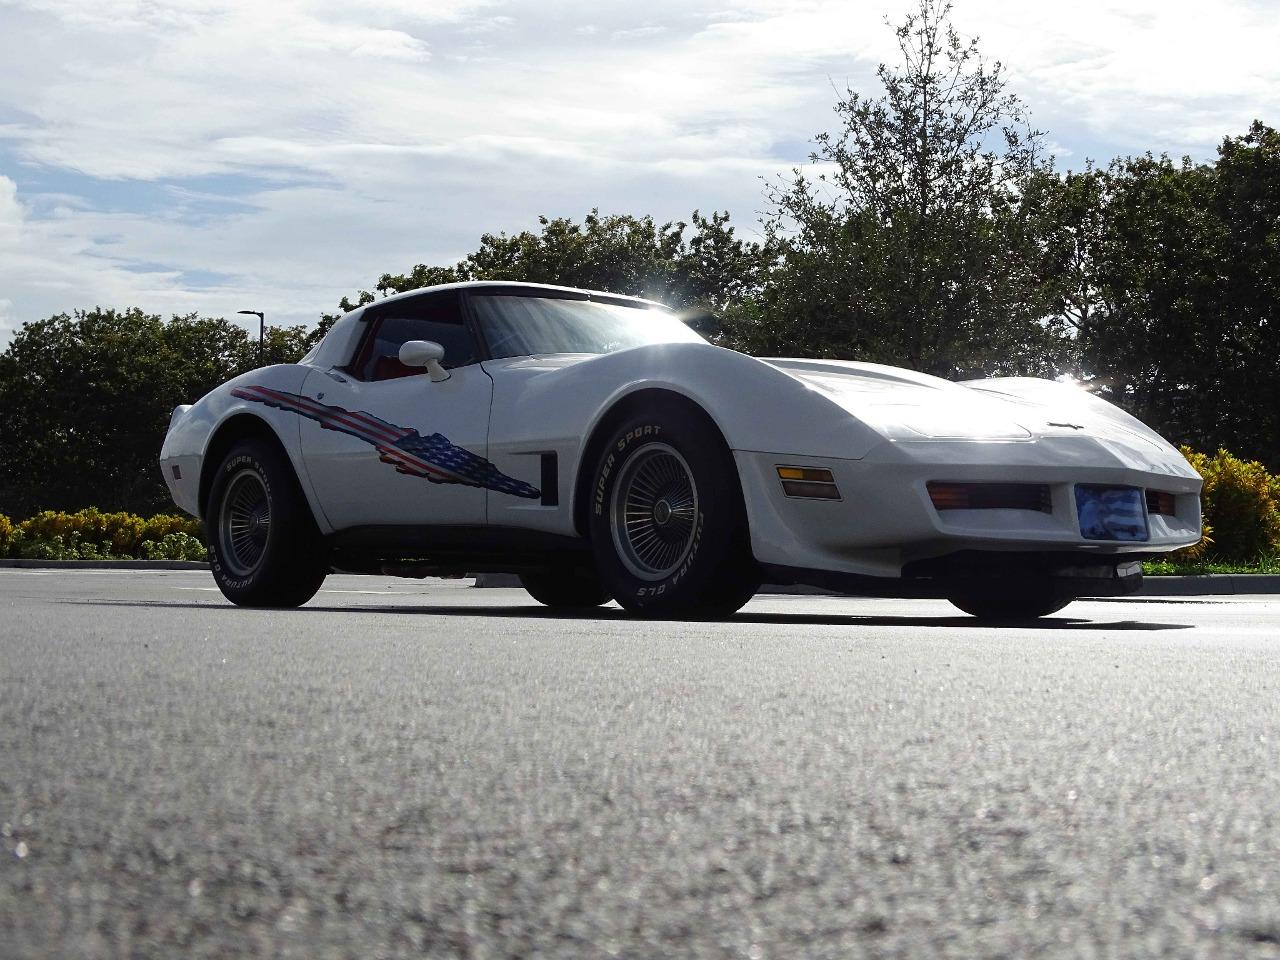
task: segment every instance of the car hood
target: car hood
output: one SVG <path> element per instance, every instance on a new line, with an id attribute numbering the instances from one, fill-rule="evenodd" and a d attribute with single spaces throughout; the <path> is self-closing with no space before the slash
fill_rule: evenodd
<path id="1" fill-rule="evenodd" d="M 893 439 L 1033 440 L 1043 418 L 1039 409 L 1034 411 L 1008 398 L 985 393 L 960 384 L 905 369 L 867 363 L 768 358 L 765 362 L 795 378 Z"/>
<path id="2" fill-rule="evenodd" d="M 771 359 L 764 361 L 811 387 L 888 438 L 896 440 L 975 440 L 1029 442 L 1048 437 L 1087 437 L 1115 451 L 1148 460 L 1185 462 L 1177 450 L 1141 422 L 1076 385 L 1033 378 L 1007 378 L 954 382 L 910 370 L 869 363 L 792 359 Z"/>
<path id="3" fill-rule="evenodd" d="M 948 439 L 1032 439 L 1033 433 L 1010 415 L 1014 406 L 997 397 L 985 396 L 959 384 L 904 369 L 868 363 L 798 359 L 767 359 L 760 361 L 802 383 L 874 427 L 911 423 L 920 428 L 915 438 Z M 567 354 L 536 356 L 489 362 L 485 365 L 524 375 L 553 374 L 574 367 L 605 363 L 622 356 L 621 352 L 607 355 Z"/>

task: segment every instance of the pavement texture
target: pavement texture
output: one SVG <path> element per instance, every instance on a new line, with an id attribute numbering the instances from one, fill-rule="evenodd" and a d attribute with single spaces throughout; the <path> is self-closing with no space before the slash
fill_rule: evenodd
<path id="1" fill-rule="evenodd" d="M 1083 601 L 1036 625 L 985 628 L 940 602 L 769 596 L 726 623 L 640 623 L 609 607 L 585 618 L 550 615 L 518 590 L 472 590 L 462 582 L 333 577 L 307 608 L 279 613 L 231 608 L 203 572 L 3 570 L 0 574 L 0 957 L 743 957 L 1280 957 L 1280 604 L 1269 598 Z"/>

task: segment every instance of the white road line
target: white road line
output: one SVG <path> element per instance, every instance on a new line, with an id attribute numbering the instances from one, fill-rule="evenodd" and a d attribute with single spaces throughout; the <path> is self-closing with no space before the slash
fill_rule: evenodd
<path id="1" fill-rule="evenodd" d="M 37 569 L 6 568 L 0 571 L 7 574 L 31 576 L 95 576 L 104 575 L 108 576 L 137 575 L 153 576 L 159 573 L 199 573 L 205 571 L 179 570 L 138 570 L 80 569 L 75 568 Z"/>
<path id="2" fill-rule="evenodd" d="M 318 593 L 339 594 L 352 594 L 384 596 L 395 595 L 415 595 L 419 592 L 411 591 L 367 590 L 321 589 Z"/>
<path id="3" fill-rule="evenodd" d="M 350 594 L 384 596 L 399 595 L 417 595 L 412 591 L 364 590 L 322 589 L 319 593 L 336 594 Z M 219 588 L 215 587 L 174 586 L 170 588 L 177 590 L 213 592 L 219 592 Z"/>

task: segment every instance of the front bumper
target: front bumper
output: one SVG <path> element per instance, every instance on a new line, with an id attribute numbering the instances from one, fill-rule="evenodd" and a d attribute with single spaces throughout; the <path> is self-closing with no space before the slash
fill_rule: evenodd
<path id="1" fill-rule="evenodd" d="M 883 578 L 918 576 L 919 563 L 966 551 L 1064 557 L 1063 566 L 1114 566 L 1119 561 L 1164 553 L 1196 543 L 1201 536 L 1199 495 L 1201 480 L 1186 463 L 1162 462 L 1083 437 L 1061 437 L 1021 443 L 951 442 L 886 442 L 860 460 L 808 457 L 802 465 L 795 457 L 748 451 L 735 451 L 750 523 L 753 554 L 766 570 L 781 568 Z M 1081 536 L 1074 493 L 1075 484 L 1130 486 L 1175 494 L 1175 514 L 1149 514 L 1147 541 L 1123 542 L 1088 540 Z M 926 486 L 930 481 L 1044 484 L 1050 489 L 1050 511 L 1012 509 L 935 510 Z M 831 469 L 841 500 L 798 499 L 785 496 L 776 469 L 785 464 Z"/>

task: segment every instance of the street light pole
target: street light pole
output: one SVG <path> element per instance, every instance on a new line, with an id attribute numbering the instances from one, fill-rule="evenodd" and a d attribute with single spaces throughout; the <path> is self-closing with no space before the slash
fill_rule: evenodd
<path id="1" fill-rule="evenodd" d="M 264 313 L 261 311 L 247 310 L 241 310 L 237 313 L 257 316 L 260 322 L 260 329 L 258 359 L 258 365 L 260 368 L 263 364 L 264 344 L 264 332 L 265 328 Z"/>

